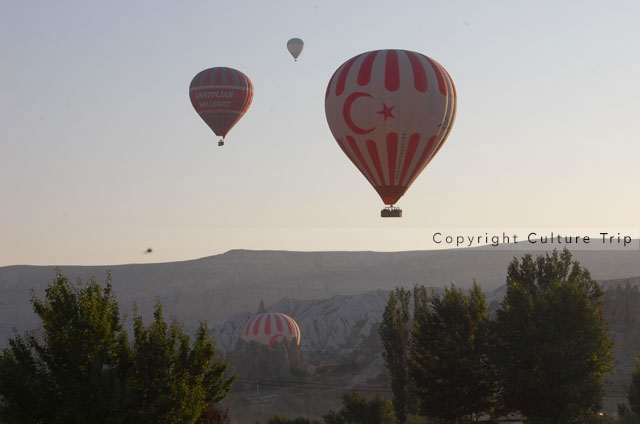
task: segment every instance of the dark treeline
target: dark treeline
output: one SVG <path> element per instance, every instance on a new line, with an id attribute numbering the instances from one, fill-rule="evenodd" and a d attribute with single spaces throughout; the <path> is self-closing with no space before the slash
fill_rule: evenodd
<path id="1" fill-rule="evenodd" d="M 533 424 L 558 424 L 590 422 L 612 422 L 602 415 L 603 375 L 613 370 L 613 343 L 608 339 L 604 310 L 603 292 L 589 272 L 573 259 L 567 249 L 535 258 L 528 254 L 519 259 L 514 258 L 507 270 L 507 292 L 498 310 L 489 315 L 484 295 L 476 284 L 466 293 L 453 285 L 440 294 L 417 285 L 412 292 L 399 287 L 392 292 L 385 310 L 380 332 L 385 351 L 384 358 L 390 375 L 393 394 L 393 406 L 398 423 L 412 422 L 420 415 L 436 423 L 496 422 L 516 415 Z M 637 397 L 636 401 L 619 407 L 619 418 L 636 419 L 636 409 L 640 410 L 640 395 L 630 390 Z M 635 383 L 640 390 L 640 370 Z"/>
<path id="2" fill-rule="evenodd" d="M 419 285 L 410 290 L 398 288 L 390 294 L 379 330 L 393 395 L 392 404 L 378 397 L 368 400 L 357 394 L 345 394 L 341 411 L 324 416 L 324 424 L 394 424 L 438 424 L 520 422 L 535 424 L 605 423 L 640 424 L 640 359 L 636 361 L 625 403 L 619 405 L 616 419 L 602 414 L 603 376 L 614 369 L 613 344 L 607 335 L 608 326 L 604 318 L 604 293 L 589 272 L 573 259 L 571 253 L 566 249 L 534 258 L 528 254 L 511 262 L 506 272 L 507 292 L 498 309 L 489 314 L 484 294 L 475 282 L 470 290 L 464 291 L 452 285 L 440 293 Z M 312 424 L 317 423 L 301 417 L 294 419 L 275 415 L 267 424 Z"/>
<path id="3" fill-rule="evenodd" d="M 466 292 L 452 285 L 439 293 L 418 285 L 410 291 L 400 287 L 390 294 L 379 330 L 393 395 L 392 403 L 378 395 L 368 398 L 356 393 L 344 393 L 342 408 L 323 415 L 324 424 L 437 424 L 510 421 L 516 416 L 531 424 L 599 423 L 640 424 L 640 360 L 636 360 L 625 403 L 619 405 L 617 419 L 602 416 L 603 375 L 613 370 L 613 344 L 607 336 L 603 291 L 567 249 L 542 256 L 514 258 L 506 272 L 507 292 L 497 311 L 488 312 L 485 296 L 476 283 Z M 42 299 L 32 296 L 32 307 L 42 322 L 42 334 L 29 333 L 9 339 L 9 347 L 0 352 L 0 424 L 17 423 L 230 423 L 229 410 L 222 409 L 219 402 L 230 392 L 234 378 L 227 376 L 229 364 L 215 356 L 215 346 L 203 322 L 192 340 L 177 321 L 165 322 L 159 302 L 156 306 L 153 322 L 146 326 L 135 312 L 133 336 L 130 340 L 123 326 L 109 276 L 104 287 L 93 280 L 73 284 L 58 272 Z M 319 423 L 302 417 L 290 418 L 276 415 L 267 420 L 267 424 L 304 424 Z"/>
<path id="4" fill-rule="evenodd" d="M 393 407 L 389 401 L 384 399 L 378 394 L 368 398 L 357 392 L 352 392 L 343 394 L 342 399 L 343 407 L 336 411 L 330 410 L 323 418 L 324 424 L 392 424 L 396 423 Z M 318 421 L 313 421 L 303 417 L 291 418 L 279 415 L 274 415 L 267 420 L 266 424 L 322 424 Z"/>
<path id="5" fill-rule="evenodd" d="M 209 337 L 205 322 L 201 324 L 192 340 L 177 321 L 165 322 L 159 301 L 155 308 L 153 322 L 146 326 L 137 311 L 134 316 L 133 337 L 131 341 L 122 325 L 118 304 L 113 293 L 109 275 L 104 287 L 95 281 L 71 283 L 59 271 L 46 290 L 44 301 L 32 294 L 32 307 L 42 322 L 43 334 L 38 336 L 32 333 L 10 339 L 9 346 L 0 353 L 0 424 L 59 423 L 229 423 L 228 412 L 220 408 L 219 403 L 230 391 L 235 378 L 226 376 L 230 364 L 216 358 L 214 341 Z"/>

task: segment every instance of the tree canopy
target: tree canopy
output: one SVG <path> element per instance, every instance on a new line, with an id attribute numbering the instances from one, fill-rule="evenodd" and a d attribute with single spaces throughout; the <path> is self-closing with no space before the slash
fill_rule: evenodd
<path id="1" fill-rule="evenodd" d="M 323 417 L 325 424 L 395 424 L 396 420 L 391 403 L 377 394 L 371 398 L 368 399 L 357 392 L 343 394 L 343 407 L 337 412 L 330 410 L 328 414 Z"/>
<path id="2" fill-rule="evenodd" d="M 631 373 L 631 381 L 626 391 L 626 402 L 618 404 L 617 410 L 618 414 L 618 421 L 622 424 L 640 424 L 640 360 L 637 356 L 634 360 L 634 368 Z"/>
<path id="3" fill-rule="evenodd" d="M 486 348 L 486 331 L 487 309 L 484 294 L 475 282 L 467 295 L 453 285 L 445 290 L 444 294 L 432 293 L 428 305 L 415 312 L 409 367 L 410 373 L 419 397 L 422 413 L 441 422 L 467 422 L 475 415 L 491 410 L 494 391 L 494 381 L 490 370 Z"/>
<path id="4" fill-rule="evenodd" d="M 312 421 L 304 417 L 300 417 L 290 418 L 279 414 L 275 414 L 270 417 L 265 424 L 321 424 L 316 421 Z"/>
<path id="5" fill-rule="evenodd" d="M 409 393 L 408 360 L 408 351 L 410 344 L 410 334 L 409 324 L 410 318 L 409 305 L 411 293 L 403 288 L 398 288 L 390 294 L 383 316 L 379 331 L 384 349 L 383 356 L 386 366 L 390 373 L 391 385 L 393 396 L 392 404 L 399 424 L 405 424 L 407 417 L 407 407 Z"/>
<path id="6" fill-rule="evenodd" d="M 534 261 L 531 255 L 525 255 L 520 262 L 515 258 L 509 266 L 507 278 L 507 292 L 499 310 L 493 328 L 492 357 L 499 374 L 502 387 L 502 403 L 507 411 L 519 411 L 533 423 L 572 423 L 600 412 L 603 393 L 602 380 L 604 374 L 612 369 L 613 359 L 612 344 L 607 335 L 607 326 L 604 318 L 603 293 L 588 271 L 572 260 L 572 254 L 566 249 L 561 254 L 555 251 L 550 255 L 540 256 Z"/>
<path id="7" fill-rule="evenodd" d="M 134 313 L 134 337 L 132 343 L 123 327 L 109 274 L 104 287 L 93 280 L 73 284 L 58 270 L 52 283 L 46 289 L 43 301 L 32 292 L 32 307 L 42 322 L 42 336 L 30 333 L 12 338 L 0 356 L 0 421 L 26 423 L 125 423 L 129 422 L 192 423 L 199 419 L 207 404 L 220 401 L 230 391 L 234 378 L 225 377 L 229 366 L 226 362 L 215 359 L 215 347 L 204 322 L 200 324 L 193 342 L 176 321 L 165 323 L 160 302 L 156 303 L 153 322 L 146 328 L 139 313 Z"/>

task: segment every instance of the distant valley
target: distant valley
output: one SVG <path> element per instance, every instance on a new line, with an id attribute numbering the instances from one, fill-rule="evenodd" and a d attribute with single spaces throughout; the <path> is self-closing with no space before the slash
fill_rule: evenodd
<path id="1" fill-rule="evenodd" d="M 111 271 L 114 289 L 124 314 L 131 314 L 133 302 L 137 304 L 144 317 L 150 317 L 156 297 L 163 303 L 166 314 L 175 316 L 189 328 L 194 328 L 202 318 L 211 324 L 225 319 L 236 313 L 253 311 L 261 299 L 269 306 L 284 298 L 299 299 L 324 299 L 337 295 L 361 294 L 379 289 L 390 290 L 397 286 L 411 287 L 416 284 L 439 287 L 453 283 L 461 287 L 469 287 L 475 279 L 484 290 L 493 290 L 504 284 L 507 267 L 513 256 L 521 256 L 523 252 L 512 250 L 494 250 L 487 247 L 447 250 L 395 252 L 307 252 L 234 250 L 218 255 L 187 261 L 151 264 L 136 264 L 105 266 L 78 266 L 60 265 L 62 272 L 72 280 L 95 277 L 100 282 L 104 281 L 107 270 Z M 38 324 L 29 304 L 32 289 L 41 298 L 44 294 L 44 287 L 53 279 L 55 266 L 39 266 L 18 265 L 0 267 L 0 347 L 15 327 L 19 332 L 35 328 Z M 627 251 L 574 251 L 574 257 L 590 270 L 594 278 L 602 280 L 640 276 L 640 250 Z"/>
<path id="2" fill-rule="evenodd" d="M 412 287 L 417 284 L 440 288 L 452 282 L 461 287 L 469 287 L 475 279 L 482 287 L 492 308 L 496 309 L 503 295 L 506 269 L 513 256 L 520 257 L 524 252 L 512 250 L 460 249 L 452 250 L 385 253 L 367 252 L 302 252 L 238 250 L 196 260 L 170 263 L 82 267 L 61 265 L 61 271 L 72 280 L 95 277 L 103 283 L 107 270 L 111 271 L 115 292 L 124 314 L 130 315 L 133 303 L 137 303 L 145 319 L 149 319 L 156 297 L 162 301 L 166 316 L 175 316 L 191 332 L 202 318 L 207 321 L 219 351 L 227 356 L 245 378 L 251 378 L 251 370 L 246 368 L 247 359 L 235 350 L 238 337 L 249 316 L 256 312 L 261 299 L 269 310 L 288 314 L 298 321 L 302 335 L 300 350 L 311 365 L 334 364 L 334 370 L 322 375 L 309 374 L 305 379 L 319 384 L 339 381 L 345 387 L 375 386 L 383 387 L 387 384 L 380 341 L 377 332 L 389 291 L 398 286 Z M 610 323 L 610 334 L 616 343 L 617 358 L 615 374 L 606 378 L 606 405 L 611 410 L 621 398 L 633 359 L 640 351 L 640 251 L 576 251 L 572 253 L 606 289 L 606 316 Z M 54 266 L 11 266 L 0 268 L 0 346 L 4 346 L 15 328 L 19 333 L 39 326 L 29 303 L 31 289 L 40 297 L 44 297 L 44 288 L 53 278 Z M 271 409 L 315 416 L 338 404 L 340 391 L 310 393 L 294 392 L 268 386 L 265 391 L 274 395 L 274 402 L 264 404 L 264 413 Z M 254 388 L 239 384 L 227 403 L 248 418 L 256 413 L 251 398 Z M 309 403 L 308 396 L 322 396 L 322 403 Z"/>

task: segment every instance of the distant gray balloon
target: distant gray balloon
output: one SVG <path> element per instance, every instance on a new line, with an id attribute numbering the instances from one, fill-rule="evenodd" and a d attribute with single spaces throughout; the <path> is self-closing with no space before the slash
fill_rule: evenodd
<path id="1" fill-rule="evenodd" d="M 287 48 L 296 61 L 299 56 L 303 50 L 304 46 L 304 41 L 298 38 L 291 38 L 287 43 Z"/>

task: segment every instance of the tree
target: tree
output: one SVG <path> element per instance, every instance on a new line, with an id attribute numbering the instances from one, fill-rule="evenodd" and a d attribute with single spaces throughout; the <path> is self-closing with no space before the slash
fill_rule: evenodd
<path id="1" fill-rule="evenodd" d="M 640 359 L 636 357 L 634 361 L 634 368 L 631 374 L 631 383 L 627 389 L 626 394 L 626 403 L 619 403 L 617 408 L 618 412 L 619 422 L 625 424 L 636 424 L 640 423 Z"/>
<path id="2" fill-rule="evenodd" d="M 231 422 L 228 408 L 222 408 L 211 404 L 206 406 L 202 413 L 198 422 L 198 424 L 230 424 Z"/>
<path id="3" fill-rule="evenodd" d="M 636 414 L 636 415 L 640 416 L 640 359 L 635 357 L 634 364 L 634 369 L 631 374 L 631 383 L 627 390 L 626 396 L 628 401 L 630 410 Z"/>
<path id="4" fill-rule="evenodd" d="M 192 423 L 200 416 L 206 404 L 218 401 L 228 393 L 233 379 L 223 377 L 229 364 L 214 360 L 215 349 L 203 322 L 198 331 L 192 348 L 189 338 L 175 321 L 170 326 L 163 321 L 161 304 L 156 305 L 153 323 L 146 329 L 139 314 L 135 316 L 135 339 L 132 347 L 121 324 L 119 310 L 108 274 L 105 288 L 93 280 L 73 285 L 58 271 L 52 283 L 46 288 L 44 301 L 32 294 L 33 309 L 42 321 L 43 332 L 42 341 L 32 333 L 12 338 L 0 357 L 0 397 L 5 398 L 0 410 L 0 420 L 25 423 L 118 423 L 135 422 Z"/>
<path id="5" fill-rule="evenodd" d="M 357 392 L 345 393 L 343 396 L 343 408 L 337 412 L 330 410 L 328 414 L 323 417 L 326 424 L 394 424 L 396 421 L 392 405 L 389 401 L 384 399 L 378 394 L 370 399 L 367 399 Z"/>
<path id="6" fill-rule="evenodd" d="M 127 397 L 126 368 L 119 366 L 130 354 L 126 336 L 121 326 L 118 305 L 113 295 L 109 276 L 105 289 L 92 280 L 85 288 L 74 287 L 58 272 L 52 284 L 47 287 L 44 302 L 31 293 L 34 312 L 41 318 L 44 333 L 42 342 L 34 335 L 17 336 L 9 341 L 9 346 L 0 356 L 0 394 L 6 401 L 0 416 L 10 422 L 34 423 L 39 422 L 61 423 L 70 422 L 124 422 L 127 417 L 122 405 Z"/>
<path id="7" fill-rule="evenodd" d="M 475 282 L 468 295 L 453 285 L 440 295 L 433 292 L 430 297 L 428 310 L 416 311 L 412 336 L 409 366 L 410 375 L 418 393 L 421 409 L 424 414 L 441 422 L 470 422 L 473 416 L 491 409 L 494 390 L 494 386 L 485 346 L 487 311 L 485 296 Z"/>
<path id="8" fill-rule="evenodd" d="M 161 304 L 157 301 L 154 313 L 154 321 L 146 329 L 140 315 L 136 314 L 134 321 L 134 344 L 131 359 L 134 372 L 130 380 L 133 386 L 138 415 L 134 422 L 174 423 L 191 422 L 194 417 L 199 417 L 207 403 L 216 403 L 222 400 L 230 390 L 234 379 L 229 379 L 224 377 L 229 365 L 223 362 L 214 362 L 215 348 L 208 335 L 206 324 L 201 323 L 196 333 L 193 348 L 190 348 L 190 339 L 180 324 L 173 320 L 170 325 L 164 321 Z"/>
<path id="9" fill-rule="evenodd" d="M 593 416 L 600 411 L 603 393 L 602 380 L 604 373 L 611 371 L 613 362 L 612 343 L 607 336 L 607 327 L 604 317 L 603 292 L 587 270 L 582 267 L 565 248 L 560 255 L 555 249 L 552 255 L 538 256 L 535 262 L 530 255 L 525 255 L 520 263 L 515 257 L 508 268 L 507 291 L 493 326 L 492 357 L 500 378 L 502 403 L 506 411 L 519 411 L 533 423 L 570 423 Z"/>
<path id="10" fill-rule="evenodd" d="M 318 422 L 312 421 L 304 417 L 289 418 L 278 414 L 274 414 L 268 419 L 266 424 L 314 424 Z"/>
<path id="11" fill-rule="evenodd" d="M 386 366 L 390 373 L 393 396 L 392 403 L 398 423 L 405 424 L 407 417 L 408 378 L 407 369 L 407 355 L 410 337 L 409 325 L 410 315 L 409 310 L 410 292 L 401 287 L 390 293 L 379 330 L 384 350 L 383 356 Z"/>
<path id="12" fill-rule="evenodd" d="M 624 403 L 619 403 L 617 406 L 617 419 L 615 422 L 619 424 L 640 424 L 640 416 L 631 410 L 628 404 Z"/>

